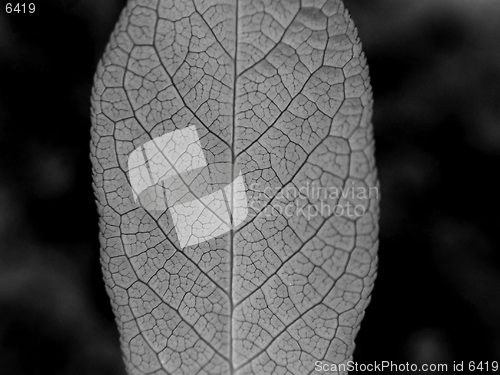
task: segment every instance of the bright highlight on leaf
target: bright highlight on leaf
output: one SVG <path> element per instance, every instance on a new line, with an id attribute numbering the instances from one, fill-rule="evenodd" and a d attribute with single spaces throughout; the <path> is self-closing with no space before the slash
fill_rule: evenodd
<path id="1" fill-rule="evenodd" d="M 207 164 L 203 154 L 195 126 L 191 126 L 183 129 L 171 132 L 147 142 L 142 146 L 133 151 L 129 157 L 129 175 L 135 200 L 145 188 L 181 173 L 206 166 Z M 145 160 L 148 160 L 147 165 Z"/>
<path id="2" fill-rule="evenodd" d="M 371 120 L 372 97 L 367 66 L 354 25 L 340 0 L 128 0 L 97 70 L 92 98 L 92 151 L 94 185 L 100 217 L 101 261 L 106 284 L 118 325 L 126 367 L 129 374 L 234 374 L 315 374 L 316 363 L 341 365 L 352 359 L 354 341 L 369 300 L 376 274 L 378 239 L 378 187 Z"/>
<path id="3" fill-rule="evenodd" d="M 169 207 L 173 207 L 170 212 L 181 248 L 197 244 L 214 238 L 226 233 L 243 222 L 247 216 L 247 202 L 243 178 L 240 173 L 235 181 L 209 195 L 209 187 L 205 181 L 213 179 L 213 174 L 220 174 L 216 171 L 212 171 L 212 175 L 206 175 L 202 172 L 211 172 L 206 169 L 200 169 L 207 165 L 195 126 L 190 126 L 153 139 L 131 153 L 128 160 L 129 176 L 135 201 L 140 200 L 143 207 L 149 211 L 163 211 Z M 202 184 L 197 184 L 193 181 L 200 176 L 205 177 Z M 191 175 L 185 173 L 198 169 L 200 173 Z M 232 213 L 228 212 L 229 205 Z"/>

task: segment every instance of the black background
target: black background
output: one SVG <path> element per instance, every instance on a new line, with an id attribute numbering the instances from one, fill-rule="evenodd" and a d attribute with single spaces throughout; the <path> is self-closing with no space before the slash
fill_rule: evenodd
<path id="1" fill-rule="evenodd" d="M 500 193 L 500 0 L 344 0 L 357 25 L 370 67 L 375 100 L 374 120 L 381 193 L 379 276 L 358 338 L 355 361 L 365 364 L 383 360 L 398 363 L 445 363 L 500 360 Z M 125 1 L 121 0 L 37 1 L 35 14 L 6 14 L 3 2 L 0 18 L 0 374 L 19 375 L 53 374 L 89 375 L 124 374 L 117 334 L 100 271 L 97 214 L 92 191 L 89 155 L 90 125 L 90 93 L 94 71 Z"/>

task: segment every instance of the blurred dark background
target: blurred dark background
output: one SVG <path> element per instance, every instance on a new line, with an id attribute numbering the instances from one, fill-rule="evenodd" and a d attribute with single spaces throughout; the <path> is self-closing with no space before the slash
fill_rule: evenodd
<path id="1" fill-rule="evenodd" d="M 379 174 L 382 187 L 379 274 L 369 308 L 358 336 L 355 360 L 361 363 L 385 360 L 397 363 L 444 363 L 500 360 L 500 201 L 499 191 L 500 156 L 500 0 L 344 0 L 357 25 L 370 66 L 375 102 L 374 118 Z M 91 184 L 89 97 L 95 68 L 125 1 L 121 0 L 36 1 L 36 14 L 5 15 L 5 1 L 0 16 L 0 375 L 123 375 L 117 332 L 100 273 L 97 216 Z"/>

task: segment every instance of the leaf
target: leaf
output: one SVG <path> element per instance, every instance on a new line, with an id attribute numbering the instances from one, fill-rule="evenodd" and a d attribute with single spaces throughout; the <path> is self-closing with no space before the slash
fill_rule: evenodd
<path id="1" fill-rule="evenodd" d="M 372 97 L 367 66 L 354 25 L 342 3 L 337 0 L 210 0 L 130 0 L 121 15 L 97 70 L 92 96 L 92 154 L 94 186 L 100 218 L 101 261 L 105 281 L 121 336 L 121 343 L 128 374 L 315 374 L 318 364 L 343 364 L 352 359 L 354 343 L 376 276 L 378 237 L 378 191 L 371 120 Z"/>

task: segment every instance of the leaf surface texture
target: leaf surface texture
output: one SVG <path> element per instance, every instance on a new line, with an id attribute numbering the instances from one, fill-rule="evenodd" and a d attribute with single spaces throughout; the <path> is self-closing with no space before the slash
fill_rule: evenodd
<path id="1" fill-rule="evenodd" d="M 377 269 L 378 201 L 372 190 L 378 187 L 371 120 L 372 98 L 368 69 L 354 25 L 342 3 L 336 0 L 166 0 L 160 1 L 130 0 L 120 17 L 96 73 L 92 97 L 92 132 L 91 151 L 94 185 L 100 217 L 101 260 L 105 281 L 119 329 L 128 374 L 239 374 L 314 374 L 316 361 L 342 363 L 352 359 L 354 340 L 369 300 Z M 244 222 L 224 234 L 191 246 L 181 247 L 170 210 L 164 209 L 149 210 L 137 203 L 131 185 L 128 160 L 133 151 L 168 132 L 195 126 L 207 163 L 230 183 L 241 170 L 249 209 Z M 311 216 L 321 205 L 364 208 L 361 215 L 325 211 Z M 344 192 L 345 196 L 331 196 L 331 191 Z"/>

